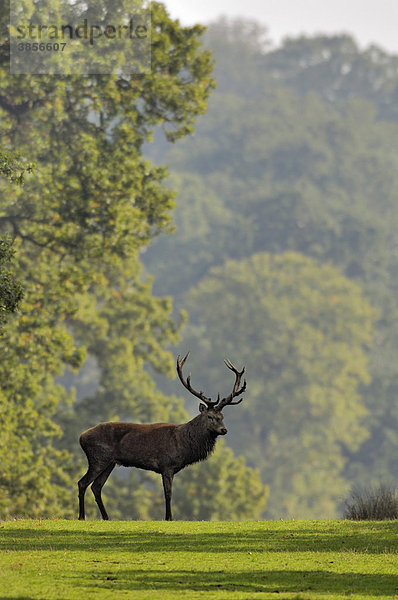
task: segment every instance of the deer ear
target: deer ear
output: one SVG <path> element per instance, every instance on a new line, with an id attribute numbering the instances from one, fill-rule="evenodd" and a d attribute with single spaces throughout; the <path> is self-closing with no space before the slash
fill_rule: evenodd
<path id="1" fill-rule="evenodd" d="M 202 412 L 208 409 L 207 408 L 204 404 L 200 403 L 202 404 L 199 404 L 199 411 Z"/>

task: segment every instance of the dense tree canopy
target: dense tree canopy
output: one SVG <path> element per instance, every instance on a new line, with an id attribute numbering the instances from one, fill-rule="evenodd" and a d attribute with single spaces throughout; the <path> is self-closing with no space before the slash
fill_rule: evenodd
<path id="1" fill-rule="evenodd" d="M 0 151 L 0 175 L 6 178 L 10 181 L 20 184 L 24 184 L 24 177 L 26 173 L 31 173 L 34 169 L 34 164 L 29 163 L 17 154 L 9 152 Z"/>
<path id="2" fill-rule="evenodd" d="M 237 408 L 224 409 L 233 428 L 230 439 L 234 449 L 243 448 L 251 464 L 259 467 L 271 490 L 269 505 L 270 517 L 303 516 L 315 518 L 333 514 L 335 504 L 346 490 L 340 469 L 344 463 L 343 448 L 355 450 L 367 436 L 364 419 L 366 412 L 358 392 L 359 385 L 369 383 L 366 355 L 362 349 L 370 345 L 374 312 L 362 295 L 359 286 L 349 281 L 331 266 L 319 264 L 312 259 L 296 253 L 288 253 L 275 256 L 260 252 L 240 261 L 229 261 L 221 267 L 214 267 L 188 295 L 186 304 L 192 323 L 185 337 L 185 341 L 197 358 L 197 370 L 206 372 L 212 389 L 219 385 L 220 371 L 214 368 L 218 356 L 227 355 L 248 366 L 248 391 L 244 403 Z"/>
<path id="3" fill-rule="evenodd" d="M 169 163 L 172 173 L 171 185 L 179 189 L 176 213 L 177 231 L 173 238 L 161 237 L 149 248 L 144 258 L 147 270 L 155 275 L 155 293 L 173 295 L 179 308 L 189 309 L 187 290 L 202 287 L 213 267 L 220 267 L 219 277 L 230 259 L 247 262 L 254 255 L 266 252 L 276 256 L 289 251 L 315 259 L 319 265 L 334 265 L 341 273 L 361 287 L 368 302 L 378 309 L 374 335 L 368 344 L 370 382 L 357 388 L 367 413 L 362 422 L 363 439 L 352 448 L 343 444 L 340 449 L 342 459 L 335 472 L 343 489 L 348 483 L 396 479 L 397 427 L 398 410 L 397 395 L 397 288 L 398 173 L 396 96 L 398 88 L 397 59 L 374 47 L 361 51 L 350 36 L 341 36 L 288 39 L 278 49 L 271 46 L 266 32 L 253 22 L 221 20 L 209 26 L 206 43 L 215 51 L 217 88 L 211 99 L 206 117 L 200 119 L 194 135 L 184 140 L 179 147 L 167 149 L 160 139 L 147 151 L 155 160 Z M 222 305 L 231 307 L 231 297 L 220 289 L 211 299 L 209 307 L 193 314 L 197 339 L 205 335 L 210 348 L 217 344 L 210 323 L 218 327 Z M 290 486 L 281 469 L 263 480 L 270 484 L 270 508 L 274 498 L 283 497 L 298 517 L 309 513 Z M 248 323 L 254 313 L 247 311 L 246 330 L 253 332 L 251 345 L 266 352 L 266 336 L 259 340 L 258 328 Z M 230 312 L 230 339 L 246 312 L 243 306 L 235 313 Z M 328 502 L 325 498 L 323 515 L 337 509 L 338 499 L 332 491 Z M 206 368 L 201 377 L 211 385 L 215 381 Z M 189 349 L 191 334 L 187 331 L 182 343 Z M 242 442 L 239 447 L 247 453 L 249 448 Z M 271 389 L 266 402 L 273 402 Z"/>
<path id="4" fill-rule="evenodd" d="M 25 294 L 18 313 L 10 316 L 0 339 L 0 437 L 0 516 L 75 514 L 74 482 L 85 468 L 76 438 L 82 429 L 102 420 L 181 421 L 189 418 L 176 386 L 163 380 L 174 373 L 173 355 L 191 349 L 193 374 L 210 395 L 231 387 L 226 373 L 222 376 L 222 357 L 247 366 L 248 389 L 243 403 L 226 411 L 227 441 L 239 457 L 221 443 L 212 459 L 180 474 L 175 485 L 175 513 L 184 518 L 256 518 L 263 514 L 269 486 L 268 516 L 323 517 L 337 514 L 339 501 L 352 482 L 396 478 L 398 358 L 397 250 L 398 246 L 397 59 L 374 47 L 361 51 L 349 36 L 290 39 L 273 49 L 265 32 L 256 22 L 221 20 L 209 27 L 205 43 L 215 52 L 217 89 L 206 106 L 213 86 L 211 53 L 201 46 L 202 26 L 181 27 L 158 2 L 152 5 L 152 67 L 150 73 L 86 75 L 9 75 L 8 2 L 0 0 L 0 112 L 3 136 L 0 157 L 0 288 L 2 312 L 13 310 L 20 296 L 19 279 Z M 107 490 L 112 517 L 162 518 L 163 502 L 159 482 L 152 474 L 120 472 Z M 52 9 L 58 10 L 64 0 L 51 0 Z M 35 162 L 36 172 L 20 184 Z M 73 4 L 84 16 L 85 2 Z M 15 251 L 11 275 L 8 261 Z M 121 2 L 121 14 L 131 5 Z"/>
<path id="5" fill-rule="evenodd" d="M 7 315 L 15 311 L 17 308 L 22 298 L 23 293 L 21 284 L 14 277 L 11 271 L 7 267 L 13 255 L 12 242 L 11 238 L 5 237 L 0 239 L 0 328 L 4 323 Z"/>
<path id="6" fill-rule="evenodd" d="M 23 296 L 23 291 L 21 283 L 17 281 L 9 269 L 9 265 L 14 254 L 13 245 L 13 240 L 11 236 L 7 235 L 0 239 L 0 328 L 3 325 L 8 314 L 14 312 L 17 308 Z M 32 172 L 34 165 L 26 162 L 18 155 L 8 152 L 0 151 L 0 175 L 6 178 L 8 181 L 19 184 L 23 184 L 25 173 Z"/>
<path id="7" fill-rule="evenodd" d="M 155 166 L 142 156 L 142 148 L 156 126 L 162 126 L 167 139 L 174 141 L 192 131 L 195 118 L 205 111 L 208 95 L 213 86 L 211 55 L 201 47 L 202 26 L 182 27 L 170 18 L 162 4 L 152 3 L 152 69 L 144 76 L 124 73 L 96 75 L 10 75 L 8 66 L 9 44 L 4 37 L 0 49 L 0 112 L 5 153 L 16 148 L 37 163 L 36 174 L 28 179 L 22 189 L 0 181 L 0 230 L 15 238 L 16 255 L 15 273 L 23 281 L 25 296 L 19 315 L 6 326 L 1 342 L 0 403 L 2 422 L 0 453 L 0 514 L 40 516 L 75 514 L 75 482 L 85 467 L 78 441 L 80 431 L 108 418 L 147 421 L 187 418 L 180 399 L 163 395 L 155 386 L 148 369 L 168 376 L 174 372 L 173 359 L 166 346 L 177 342 L 178 323 L 171 318 L 171 299 L 153 297 L 151 279 L 142 277 L 139 254 L 158 233 L 172 230 L 173 192 L 163 185 L 167 168 Z M 122 478 L 113 516 L 150 516 L 153 484 L 149 479 Z M 84 395 L 76 398 L 71 372 L 83 367 L 82 378 L 89 376 L 91 381 Z M 264 506 L 263 494 L 253 491 L 253 504 Z M 1 19 L 8 19 L 7 3 L 1 2 Z M 120 14 L 129 14 L 129 2 L 119 5 Z M 247 468 L 248 477 L 253 476 L 262 491 L 258 474 Z M 128 495 L 134 482 L 138 491 Z M 53 1 L 55 11 L 63 2 Z"/>

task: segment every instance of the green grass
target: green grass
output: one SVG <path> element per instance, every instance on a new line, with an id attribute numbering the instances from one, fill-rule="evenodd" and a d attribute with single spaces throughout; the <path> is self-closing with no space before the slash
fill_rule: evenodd
<path id="1" fill-rule="evenodd" d="M 398 598 L 398 522 L 301 521 L 253 522 L 121 522 L 42 520 L 19 520 L 0 523 L 0 598 L 26 600 L 81 600 L 158 599 L 198 598 L 227 600 L 286 599 L 304 600 L 349 598 L 363 600 L 371 598 Z"/>

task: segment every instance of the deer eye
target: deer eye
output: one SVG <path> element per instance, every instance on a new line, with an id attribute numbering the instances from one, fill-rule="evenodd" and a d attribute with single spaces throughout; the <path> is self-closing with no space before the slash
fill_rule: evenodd
<path id="1" fill-rule="evenodd" d="M 212 415 L 208 415 L 208 419 L 213 420 L 214 420 L 214 417 Z"/>

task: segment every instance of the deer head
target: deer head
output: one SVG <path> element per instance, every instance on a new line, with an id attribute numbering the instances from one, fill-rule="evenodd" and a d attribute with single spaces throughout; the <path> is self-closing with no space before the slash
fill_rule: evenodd
<path id="1" fill-rule="evenodd" d="M 240 371 L 228 360 L 224 360 L 227 367 L 235 373 L 235 383 L 232 392 L 221 400 L 219 393 L 216 401 L 213 401 L 204 395 L 202 391 L 197 392 L 191 385 L 191 375 L 189 375 L 185 381 L 182 368 L 189 355 L 189 351 L 183 358 L 177 357 L 177 371 L 180 381 L 189 392 L 198 398 L 201 402 L 199 409 L 201 413 L 207 413 L 203 416 L 207 419 L 207 428 L 218 435 L 224 435 L 228 432 L 223 422 L 222 409 L 228 405 L 238 405 L 243 399 L 243 397 L 236 401 L 232 401 L 246 391 L 246 379 L 243 384 L 240 388 L 241 379 L 245 371 L 245 367 Z"/>

